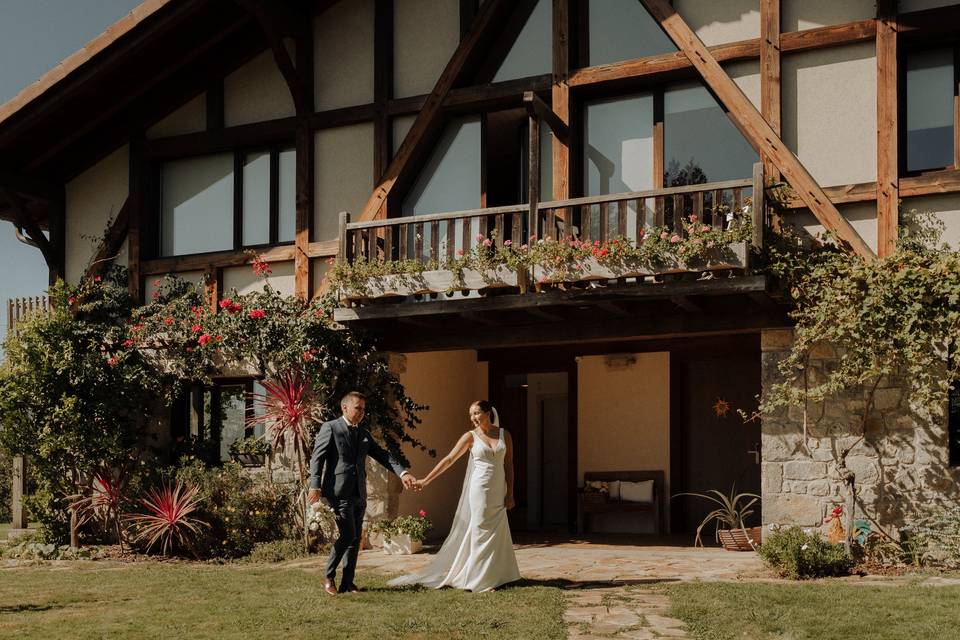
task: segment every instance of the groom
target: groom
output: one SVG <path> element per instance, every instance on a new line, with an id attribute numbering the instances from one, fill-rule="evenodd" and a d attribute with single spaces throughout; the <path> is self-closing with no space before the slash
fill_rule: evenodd
<path id="1" fill-rule="evenodd" d="M 332 548 L 326 571 L 325 591 L 332 596 L 338 593 L 335 582 L 336 570 L 345 555 L 346 561 L 342 574 L 339 593 L 360 591 L 353 581 L 360 544 L 362 525 L 366 507 L 366 456 L 370 455 L 379 463 L 399 476 L 405 489 L 415 489 L 417 479 L 400 465 L 381 447 L 372 438 L 368 430 L 360 425 L 365 414 L 365 395 L 352 390 L 341 399 L 342 416 L 335 420 L 323 423 L 315 439 L 314 449 L 311 457 L 308 500 L 312 505 L 322 496 L 326 499 L 334 512 L 338 531 L 338 538 Z"/>

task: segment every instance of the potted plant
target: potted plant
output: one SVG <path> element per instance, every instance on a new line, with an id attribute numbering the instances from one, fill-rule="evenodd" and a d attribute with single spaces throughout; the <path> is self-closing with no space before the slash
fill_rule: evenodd
<path id="1" fill-rule="evenodd" d="M 260 438 L 253 436 L 248 437 L 236 440 L 230 445 L 229 450 L 231 457 L 244 466 L 261 466 L 265 463 L 266 457 L 270 451 L 270 445 Z"/>
<path id="2" fill-rule="evenodd" d="M 744 521 L 754 513 L 753 506 L 760 500 L 760 496 L 752 493 L 736 493 L 734 485 L 728 495 L 715 489 L 702 493 L 679 493 L 672 497 L 691 496 L 703 498 L 715 503 L 718 507 L 706 515 L 697 528 L 695 545 L 702 546 L 701 532 L 711 522 L 715 523 L 715 538 L 725 549 L 739 551 L 751 551 L 760 540 L 761 526 L 746 528 Z"/>
<path id="3" fill-rule="evenodd" d="M 422 549 L 422 545 L 427 533 L 433 526 L 425 511 L 421 510 L 416 516 L 410 515 L 384 520 L 374 523 L 371 527 L 371 533 L 382 537 L 384 551 L 388 554 L 398 555 L 416 553 Z"/>

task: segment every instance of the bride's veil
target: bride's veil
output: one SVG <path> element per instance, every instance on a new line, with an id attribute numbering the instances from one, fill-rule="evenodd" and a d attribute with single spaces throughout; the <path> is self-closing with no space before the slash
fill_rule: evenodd
<path id="1" fill-rule="evenodd" d="M 448 578 L 463 568 L 455 564 L 464 544 L 469 544 L 468 537 L 471 512 L 470 506 L 469 483 L 473 470 L 473 457 L 468 450 L 467 456 L 468 462 L 460 496 L 449 534 L 431 563 L 420 572 L 403 576 L 389 581 L 392 586 L 420 584 L 429 588 L 437 588 L 448 582 Z M 491 407 L 491 423 L 499 427 L 499 418 L 496 408 Z"/>

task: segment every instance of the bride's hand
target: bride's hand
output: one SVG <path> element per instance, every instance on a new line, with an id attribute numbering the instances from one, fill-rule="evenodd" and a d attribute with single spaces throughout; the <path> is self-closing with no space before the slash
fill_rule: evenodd
<path id="1" fill-rule="evenodd" d="M 513 509 L 515 506 L 515 501 L 513 496 L 511 495 L 507 495 L 505 501 L 505 506 L 507 510 Z"/>
<path id="2" fill-rule="evenodd" d="M 414 490 L 417 491 L 421 491 L 427 484 L 424 480 L 417 480 L 414 484 Z"/>

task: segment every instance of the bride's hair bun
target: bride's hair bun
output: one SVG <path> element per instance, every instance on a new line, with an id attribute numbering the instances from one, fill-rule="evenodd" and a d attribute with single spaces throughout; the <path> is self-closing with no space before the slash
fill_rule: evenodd
<path id="1" fill-rule="evenodd" d="M 475 400 L 470 406 L 476 406 L 485 413 L 490 413 L 493 408 L 492 404 L 486 400 Z"/>

